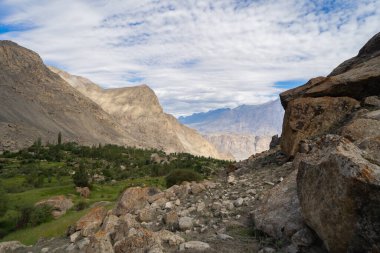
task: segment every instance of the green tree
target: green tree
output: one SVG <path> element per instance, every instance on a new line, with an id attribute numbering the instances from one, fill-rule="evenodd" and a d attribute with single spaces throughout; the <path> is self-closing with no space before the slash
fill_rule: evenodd
<path id="1" fill-rule="evenodd" d="M 73 180 L 74 184 L 78 187 L 88 187 L 89 185 L 89 177 L 86 169 L 83 162 L 81 162 L 78 169 L 73 176 Z"/>
<path id="2" fill-rule="evenodd" d="M 5 191 L 2 187 L 1 185 L 0 188 L 0 217 L 4 215 L 6 213 L 8 206 L 8 198 Z"/>
<path id="3" fill-rule="evenodd" d="M 60 131 L 58 134 L 58 145 L 61 145 L 62 143 L 62 135 Z"/>

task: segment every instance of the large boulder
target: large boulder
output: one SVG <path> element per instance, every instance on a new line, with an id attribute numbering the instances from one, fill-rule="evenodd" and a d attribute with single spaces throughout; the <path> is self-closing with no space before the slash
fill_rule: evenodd
<path id="1" fill-rule="evenodd" d="M 320 97 L 324 96 L 337 97 L 342 97 L 346 96 L 361 100 L 366 97 L 380 94 L 380 46 L 380 33 L 378 33 L 360 50 L 358 56 L 346 61 L 340 65 L 326 78 L 320 77 L 311 80 L 304 85 L 284 92 L 285 93 L 280 94 L 281 102 L 285 109 L 286 109 L 290 101 L 302 97 Z"/>
<path id="2" fill-rule="evenodd" d="M 123 215 L 127 213 L 134 213 L 143 208 L 149 206 L 149 201 L 153 195 L 159 194 L 161 192 L 159 189 L 151 187 L 143 187 L 145 188 L 137 187 L 133 187 L 126 189 L 120 197 L 114 210 L 115 214 L 118 216 Z"/>
<path id="3" fill-rule="evenodd" d="M 380 252 L 380 160 L 366 160 L 366 152 L 362 151 L 347 139 L 336 135 L 327 135 L 321 138 L 317 138 L 314 143 L 310 144 L 309 153 L 298 153 L 294 163 L 298 171 L 297 182 L 299 199 L 303 216 L 307 225 L 311 227 L 323 241 L 329 252 Z"/>
<path id="4" fill-rule="evenodd" d="M 297 188 L 296 183 L 297 171 L 295 170 L 290 174 L 280 183 L 267 192 L 262 201 L 252 213 L 252 217 L 256 228 L 275 238 L 282 239 L 289 239 L 298 231 L 305 227 L 301 213 L 301 210 L 297 194 Z"/>
<path id="5" fill-rule="evenodd" d="M 92 234 L 99 229 L 101 224 L 103 223 L 103 219 L 104 219 L 107 213 L 107 210 L 103 207 L 94 207 L 84 216 L 79 219 L 76 224 L 76 231 L 81 231 L 82 236 L 88 236 Z"/>
<path id="6" fill-rule="evenodd" d="M 359 102 L 354 99 L 346 97 L 321 97 L 317 98 L 300 98 L 290 101 L 287 107 L 284 118 L 283 129 L 281 140 L 281 147 L 283 152 L 290 156 L 294 156 L 299 150 L 299 144 L 301 140 L 315 136 L 328 133 L 334 131 L 341 123 L 345 121 L 354 110 L 359 106 Z"/>
<path id="7" fill-rule="evenodd" d="M 46 205 L 52 207 L 52 214 L 54 218 L 57 218 L 61 216 L 66 213 L 66 211 L 73 207 L 74 204 L 73 203 L 71 199 L 67 198 L 63 195 L 58 195 L 60 196 L 55 196 L 48 199 L 42 200 L 36 203 L 35 206 L 39 206 Z"/>

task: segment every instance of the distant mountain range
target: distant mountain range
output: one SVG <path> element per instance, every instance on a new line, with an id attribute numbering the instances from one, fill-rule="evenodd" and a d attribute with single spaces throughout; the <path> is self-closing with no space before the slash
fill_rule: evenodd
<path id="1" fill-rule="evenodd" d="M 196 155 L 210 156 L 217 158 L 232 158 L 221 153 L 196 131 L 181 124 L 171 115 L 164 113 L 155 93 L 146 85 L 125 88 L 111 89 L 103 89 L 86 78 L 71 75 L 55 68 L 45 66 L 38 54 L 11 41 L 0 41 L 0 150 L 16 150 L 32 144 L 37 138 L 41 138 L 43 142 L 56 142 L 58 133 L 61 132 L 65 141 L 75 141 L 79 143 L 89 145 L 103 143 L 108 143 L 146 148 L 154 148 L 161 149 L 167 152 L 187 152 Z"/>
<path id="2" fill-rule="evenodd" d="M 272 136 L 277 134 L 281 134 L 284 111 L 279 99 L 258 105 L 242 105 L 233 109 L 225 108 L 213 110 L 203 113 L 196 113 L 190 116 L 183 117 L 179 117 L 179 121 L 184 124 L 199 131 L 222 152 L 229 152 L 238 160 L 244 159 L 255 153 L 261 152 L 269 148 L 269 144 Z"/>

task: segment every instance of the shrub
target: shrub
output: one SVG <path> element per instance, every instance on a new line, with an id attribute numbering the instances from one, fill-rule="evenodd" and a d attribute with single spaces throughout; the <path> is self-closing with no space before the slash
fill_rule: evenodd
<path id="1" fill-rule="evenodd" d="M 198 181 L 202 179 L 201 175 L 195 171 L 183 169 L 176 169 L 178 170 L 174 170 L 167 175 L 165 179 L 167 187 L 170 187 L 176 184 L 179 184 L 185 181 Z"/>
<path id="2" fill-rule="evenodd" d="M 53 219 L 52 212 L 52 207 L 51 207 L 47 205 L 40 205 L 35 207 L 31 206 L 25 206 L 20 209 L 20 215 L 17 222 L 17 228 L 29 227 L 33 227 L 45 222 L 49 221 Z"/>
<path id="3" fill-rule="evenodd" d="M 82 200 L 80 201 L 75 205 L 75 209 L 76 211 L 80 211 L 85 209 L 89 207 L 89 203 L 86 201 Z"/>
<path id="4" fill-rule="evenodd" d="M 4 215 L 6 213 L 8 206 L 8 198 L 4 189 L 0 186 L 0 217 Z"/>
<path id="5" fill-rule="evenodd" d="M 83 164 L 81 163 L 78 170 L 77 170 L 73 176 L 73 180 L 74 184 L 78 187 L 89 187 L 89 177 L 86 169 L 85 169 Z"/>

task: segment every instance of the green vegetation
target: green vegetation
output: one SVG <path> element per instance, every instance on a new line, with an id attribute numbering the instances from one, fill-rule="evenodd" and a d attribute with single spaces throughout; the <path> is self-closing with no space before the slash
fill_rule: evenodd
<path id="1" fill-rule="evenodd" d="M 167 187 L 170 187 L 176 184 L 180 184 L 185 181 L 200 181 L 202 178 L 202 176 L 198 173 L 195 171 L 183 169 L 178 169 L 170 172 L 165 178 Z"/>
<path id="2" fill-rule="evenodd" d="M 63 235 L 69 225 L 73 223 L 88 210 L 93 203 L 103 201 L 115 202 L 120 194 L 125 188 L 133 186 L 154 186 L 162 189 L 184 180 L 191 181 L 211 176 L 220 168 L 228 166 L 229 162 L 203 157 L 199 157 L 184 153 L 166 154 L 162 151 L 151 149 L 142 149 L 112 145 L 82 146 L 75 143 L 62 143 L 62 135 L 58 135 L 58 145 L 48 144 L 43 146 L 40 138 L 30 147 L 16 152 L 5 151 L 0 157 L 0 237 L 2 241 L 16 239 L 28 244 L 33 243 L 41 237 L 46 237 Z M 53 220 L 47 207 L 34 207 L 36 202 L 56 195 L 64 195 L 72 199 L 75 207 L 58 219 Z M 75 191 L 75 186 L 90 186 L 91 192 L 89 199 L 84 199 Z"/>

